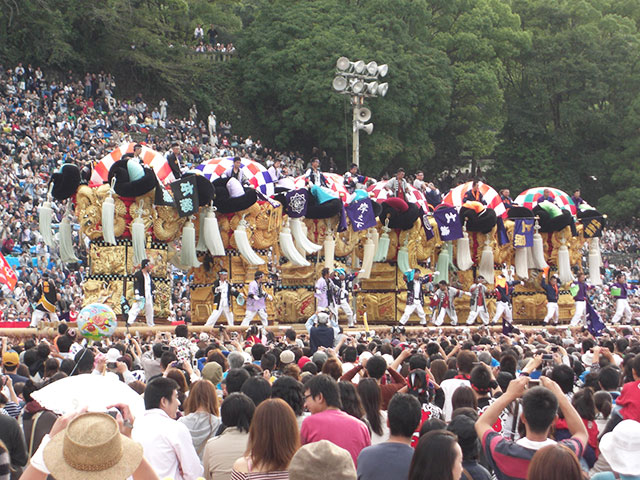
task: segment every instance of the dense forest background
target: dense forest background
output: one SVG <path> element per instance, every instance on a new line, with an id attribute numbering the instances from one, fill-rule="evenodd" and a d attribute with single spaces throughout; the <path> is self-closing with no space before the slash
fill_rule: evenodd
<path id="1" fill-rule="evenodd" d="M 47 71 L 109 71 L 117 77 L 117 97 L 140 91 L 152 101 L 166 96 L 175 112 L 195 102 L 203 119 L 213 109 L 220 120 L 229 119 L 238 133 L 259 138 L 268 146 L 307 151 L 317 145 L 343 165 L 350 161 L 351 122 L 349 100 L 331 90 L 336 60 L 340 56 L 389 64 L 389 95 L 367 102 L 373 112 L 374 135 L 362 136 L 361 163 L 364 172 L 375 176 L 400 166 L 424 169 L 430 179 L 473 163 L 495 187 L 509 186 L 513 195 L 530 186 L 551 185 L 570 191 L 581 187 L 584 198 L 617 219 L 640 214 L 640 2 L 634 0 L 75 0 L 0 0 L 0 59 L 5 66 L 14 66 L 20 61 L 40 66 Z M 192 55 L 193 31 L 197 23 L 216 26 L 220 41 L 233 42 L 238 52 L 230 62 L 215 62 L 206 56 Z"/>

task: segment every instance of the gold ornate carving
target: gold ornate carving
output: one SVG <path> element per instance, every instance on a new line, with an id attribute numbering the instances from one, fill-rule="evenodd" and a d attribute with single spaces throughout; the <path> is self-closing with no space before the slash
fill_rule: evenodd
<path id="1" fill-rule="evenodd" d="M 102 235 L 100 227 L 101 219 L 101 208 L 96 199 L 95 191 L 86 185 L 78 187 L 76 198 L 76 208 L 75 213 L 80 225 L 80 232 L 93 240 L 100 238 Z"/>
<path id="2" fill-rule="evenodd" d="M 366 310 L 368 321 L 392 322 L 396 322 L 396 292 L 359 292 L 356 298 L 358 320 L 359 322 L 363 314 Z"/>
<path id="3" fill-rule="evenodd" d="M 285 290 L 277 292 L 275 299 L 275 312 L 277 317 L 281 323 L 294 323 L 300 321 L 306 321 L 315 311 L 315 300 L 312 292 L 301 288 L 296 290 Z"/>
<path id="4" fill-rule="evenodd" d="M 99 246 L 92 242 L 90 249 L 90 271 L 91 275 L 98 275 L 111 274 L 126 275 L 126 270 L 125 262 L 126 256 L 126 248 L 124 245 L 112 246 Z"/>
<path id="5" fill-rule="evenodd" d="M 156 220 L 153 225 L 153 232 L 156 238 L 160 241 L 170 241 L 174 240 L 180 236 L 182 228 L 186 222 L 186 217 L 181 218 L 175 208 L 170 206 L 155 206 L 156 216 Z"/>
<path id="6" fill-rule="evenodd" d="M 153 205 L 155 192 L 155 189 L 150 192 L 142 196 L 136 198 L 129 207 L 129 213 L 132 219 L 138 218 L 138 214 L 141 208 L 141 216 L 145 226 L 145 232 L 153 228 L 157 215 L 156 211 Z"/>

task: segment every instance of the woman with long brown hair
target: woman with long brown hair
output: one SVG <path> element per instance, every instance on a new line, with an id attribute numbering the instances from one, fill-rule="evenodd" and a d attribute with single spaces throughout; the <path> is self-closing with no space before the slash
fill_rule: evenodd
<path id="1" fill-rule="evenodd" d="M 388 440 L 389 434 L 389 429 L 387 425 L 387 412 L 381 409 L 381 397 L 380 388 L 376 380 L 371 378 L 364 378 L 358 383 L 357 390 L 359 396 L 363 407 L 365 411 L 365 417 L 371 429 L 371 444 L 374 445 Z"/>
<path id="2" fill-rule="evenodd" d="M 185 402 L 184 407 L 184 412 L 186 416 L 180 418 L 179 421 L 187 426 L 192 438 L 192 442 L 201 461 L 202 461 L 204 449 L 208 440 L 216 435 L 217 431 L 221 423 L 219 416 L 218 400 L 215 386 L 207 379 L 194 382 L 191 386 L 190 393 Z"/>
<path id="3" fill-rule="evenodd" d="M 164 375 L 166 378 L 170 378 L 178 383 L 178 398 L 180 402 L 180 411 L 183 411 L 186 399 L 189 393 L 189 387 L 187 383 L 186 378 L 183 372 L 177 368 L 172 367 L 167 369 Z"/>
<path id="4" fill-rule="evenodd" d="M 299 431 L 295 415 L 291 407 L 281 399 L 269 399 L 260 403 L 256 410 L 251 423 L 246 454 L 234 463 L 231 480 L 289 480 L 288 469 L 290 462 L 300 445 Z"/>

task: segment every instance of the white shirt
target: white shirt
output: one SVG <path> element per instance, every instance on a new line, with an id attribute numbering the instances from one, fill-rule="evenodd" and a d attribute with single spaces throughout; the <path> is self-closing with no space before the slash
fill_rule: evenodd
<path id="1" fill-rule="evenodd" d="M 224 281 L 226 282 L 221 282 L 218 287 L 218 290 L 221 296 L 218 308 L 228 307 L 228 282 Z"/>
<path id="2" fill-rule="evenodd" d="M 153 302 L 153 300 L 151 292 L 151 278 L 149 274 L 144 272 L 143 273 L 145 289 L 145 301 L 149 302 Z"/>
<path id="3" fill-rule="evenodd" d="M 551 439 L 547 439 L 541 442 L 531 440 L 525 437 L 523 437 L 516 441 L 517 444 L 529 449 L 536 450 L 536 451 L 544 447 L 551 445 L 555 445 L 557 442 Z"/>
<path id="4" fill-rule="evenodd" d="M 452 378 L 443 381 L 440 386 L 445 396 L 445 401 L 443 411 L 445 418 L 445 422 L 450 422 L 453 410 L 452 405 L 452 397 L 455 391 L 458 387 L 465 386 L 470 387 L 470 380 Z"/>
<path id="5" fill-rule="evenodd" d="M 414 304 L 419 303 L 420 296 L 420 292 L 422 285 L 420 281 L 415 281 L 414 284 Z"/>
<path id="6" fill-rule="evenodd" d="M 145 415 L 136 419 L 132 433 L 132 439 L 143 445 L 144 455 L 160 479 L 168 477 L 174 480 L 194 480 L 203 475 L 203 468 L 193 445 L 190 433 L 185 425 L 172 419 L 161 409 L 146 410 Z"/>

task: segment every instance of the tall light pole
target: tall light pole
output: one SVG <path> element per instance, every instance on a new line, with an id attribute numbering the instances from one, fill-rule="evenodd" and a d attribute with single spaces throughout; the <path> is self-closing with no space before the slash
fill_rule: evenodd
<path id="1" fill-rule="evenodd" d="M 359 131 L 363 130 L 370 135 L 373 131 L 374 123 L 365 123 L 371 119 L 371 111 L 364 106 L 364 98 L 369 97 L 385 96 L 388 90 L 388 83 L 378 83 L 379 78 L 387 76 L 388 70 L 387 64 L 379 65 L 374 61 L 367 63 L 361 61 L 351 62 L 347 57 L 340 57 L 336 63 L 336 76 L 332 82 L 334 90 L 342 94 L 350 95 L 353 112 L 353 122 L 352 126 L 353 136 L 353 163 L 359 166 Z"/>

